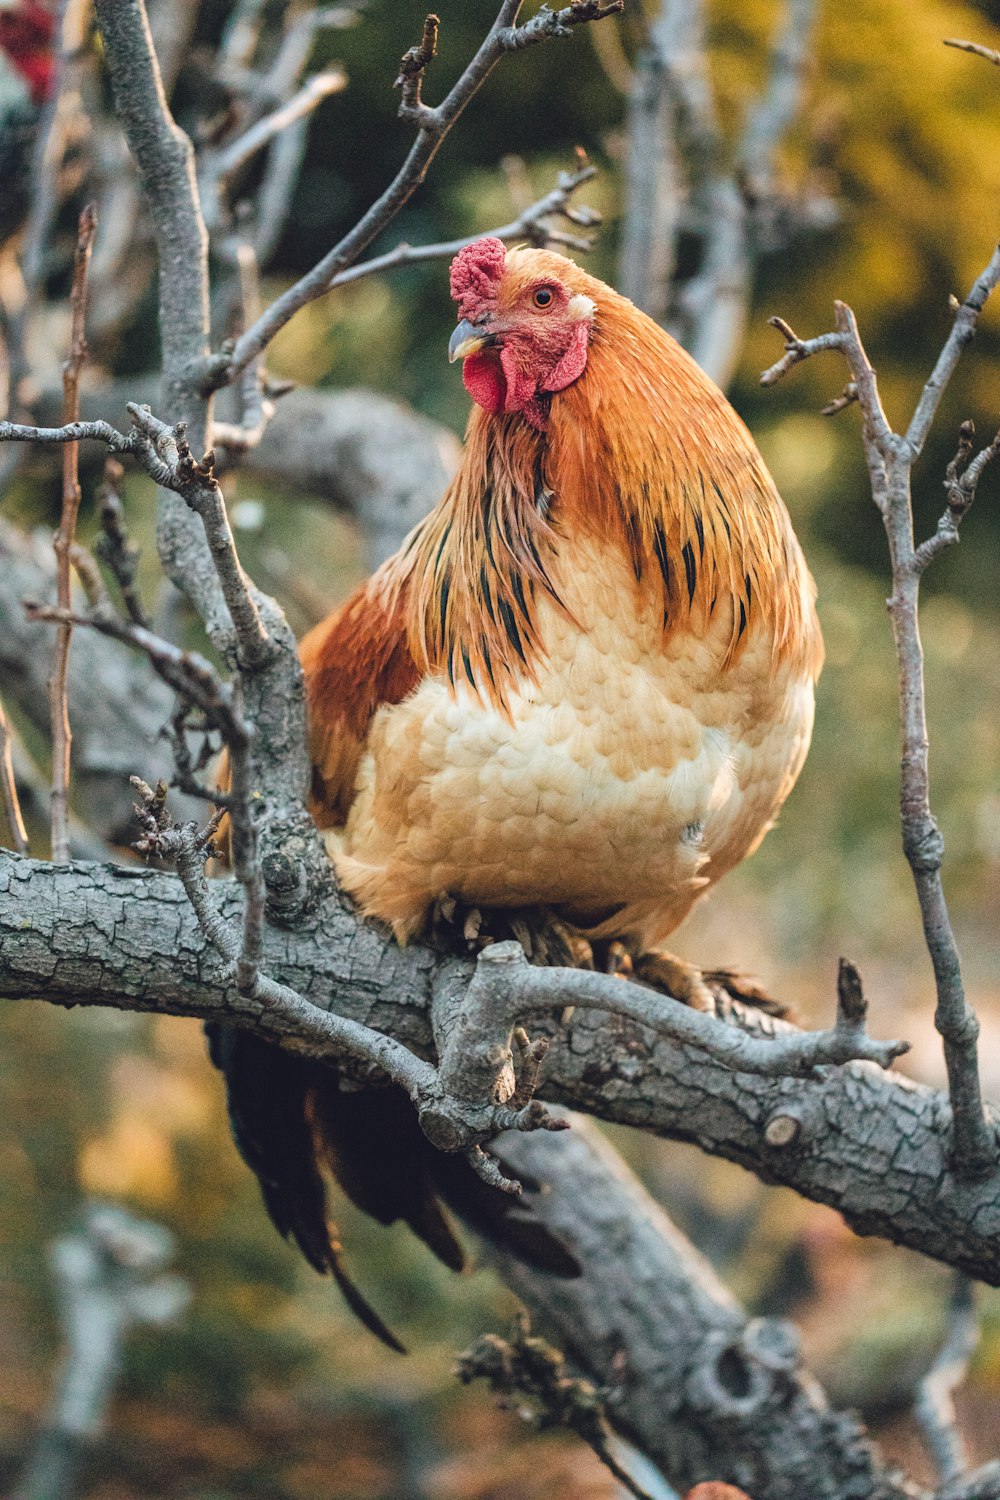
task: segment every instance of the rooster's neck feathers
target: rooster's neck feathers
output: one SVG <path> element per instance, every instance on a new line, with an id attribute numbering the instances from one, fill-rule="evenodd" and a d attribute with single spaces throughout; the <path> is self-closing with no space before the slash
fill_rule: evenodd
<path id="1" fill-rule="evenodd" d="M 469 426 L 463 464 L 444 500 L 408 538 L 393 572 L 407 599 L 411 651 L 425 669 L 446 671 L 452 684 L 462 680 L 501 704 L 509 683 L 529 676 L 543 646 L 537 634 L 537 602 L 541 592 L 557 598 L 550 572 L 558 539 L 548 516 L 549 499 L 544 474 L 544 437 L 519 416 L 489 417 L 477 408 Z"/>
<path id="2" fill-rule="evenodd" d="M 738 658 L 748 634 L 761 624 L 771 628 L 776 662 L 798 658 L 806 669 L 818 669 L 820 648 L 812 605 L 812 585 L 781 500 L 746 428 L 718 390 L 671 338 L 618 294 L 559 257 L 563 278 L 575 291 L 591 297 L 598 307 L 584 376 L 552 399 L 548 431 L 540 433 L 518 416 L 494 416 L 474 407 L 461 468 L 443 500 L 415 530 L 383 575 L 385 596 L 406 618 L 410 649 L 419 671 L 446 672 L 453 685 L 462 681 L 503 709 L 511 685 L 532 679 L 544 645 L 538 630 L 538 604 L 546 596 L 560 606 L 560 558 L 571 569 L 573 538 L 590 536 L 626 554 L 638 589 L 656 588 L 662 595 L 664 636 L 683 629 L 703 630 L 721 609 L 732 621 L 726 664 Z"/>

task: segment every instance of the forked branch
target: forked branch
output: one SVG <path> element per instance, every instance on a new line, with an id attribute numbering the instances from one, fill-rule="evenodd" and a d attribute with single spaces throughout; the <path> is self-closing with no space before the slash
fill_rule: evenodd
<path id="1" fill-rule="evenodd" d="M 248 364 L 257 359 L 281 328 L 301 308 L 327 292 L 341 273 L 350 267 L 397 214 L 419 186 L 448 133 L 498 63 L 506 55 L 550 38 L 568 35 L 575 26 L 605 18 L 622 10 L 624 0 L 575 0 L 570 6 L 554 11 L 544 8 L 526 24 L 516 24 L 523 0 L 504 0 L 493 26 L 466 68 L 440 104 L 432 108 L 423 102 L 421 91 L 426 71 L 435 54 L 439 21 L 436 16 L 427 17 L 420 43 L 405 54 L 397 81 L 402 93 L 399 117 L 418 126 L 418 135 L 396 177 L 350 231 L 316 265 L 283 294 L 239 337 L 231 353 L 216 360 L 210 382 L 216 386 L 231 383 Z"/>
<path id="2" fill-rule="evenodd" d="M 772 385 L 797 364 L 819 352 L 836 351 L 847 361 L 852 379 L 848 389 L 826 410 L 839 411 L 856 400 L 862 412 L 864 445 L 873 499 L 882 517 L 888 541 L 893 585 L 889 608 L 895 642 L 902 735 L 900 810 L 904 850 L 913 874 L 936 985 L 935 1024 L 943 1040 L 953 1115 L 953 1157 L 957 1171 L 973 1176 L 993 1168 L 999 1147 L 984 1115 L 978 1065 L 978 1021 L 965 995 L 958 950 L 942 886 L 943 839 L 930 810 L 928 739 L 923 659 L 918 620 L 919 583 L 923 572 L 937 554 L 957 540 L 959 523 L 973 501 L 981 472 L 1000 450 L 997 439 L 973 458 L 971 423 L 963 425 L 958 452 L 946 473 L 947 508 L 934 535 L 916 547 L 911 492 L 912 472 L 945 388 L 963 350 L 971 340 L 987 298 L 1000 279 L 1000 252 L 997 248 L 963 304 L 953 300 L 954 324 L 904 435 L 893 431 L 882 407 L 875 372 L 865 351 L 853 312 L 844 303 L 835 303 L 835 332 L 803 340 L 781 318 L 770 319 L 785 339 L 785 354 L 761 376 L 761 384 Z"/>

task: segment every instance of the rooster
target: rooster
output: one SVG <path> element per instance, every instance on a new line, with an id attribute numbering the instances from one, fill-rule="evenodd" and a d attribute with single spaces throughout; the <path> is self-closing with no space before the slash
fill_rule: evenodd
<path id="1" fill-rule="evenodd" d="M 613 946 L 640 973 L 700 1009 L 714 1004 L 702 974 L 661 948 L 700 896 L 762 841 L 801 770 L 813 726 L 814 685 L 823 660 L 815 590 L 781 499 L 745 426 L 716 388 L 665 331 L 617 293 L 560 255 L 483 239 L 461 251 L 450 269 L 459 318 L 449 345 L 473 402 L 462 466 L 442 500 L 396 553 L 300 646 L 308 697 L 313 807 L 343 891 L 405 943 L 425 933 L 442 904 L 475 914 L 544 906 L 599 958 Z M 328 1243 L 317 1162 L 325 1159 L 349 1194 L 384 1222 L 405 1217 L 453 1265 L 461 1260 L 432 1189 L 443 1168 L 451 1175 L 445 1194 L 468 1216 L 461 1180 L 466 1163 L 433 1154 L 398 1095 L 387 1116 L 382 1092 L 340 1093 L 330 1078 L 283 1058 L 294 1078 L 279 1104 L 272 1090 L 264 1110 L 261 1044 L 234 1036 L 232 1045 L 249 1053 L 248 1084 L 228 1078 L 237 1130 L 280 1228 L 292 1233 L 319 1265 Z M 498 1229 L 478 1184 L 478 1222 L 509 1234 L 512 1217 L 530 1255 L 559 1258 L 508 1208 Z"/>

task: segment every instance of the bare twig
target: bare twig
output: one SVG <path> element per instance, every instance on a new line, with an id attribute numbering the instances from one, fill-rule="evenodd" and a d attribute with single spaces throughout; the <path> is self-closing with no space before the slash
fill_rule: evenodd
<path id="1" fill-rule="evenodd" d="M 259 41 L 266 0 L 238 0 L 227 19 L 219 46 L 217 59 L 220 70 L 225 77 L 232 69 L 249 69 Z"/>
<path id="2" fill-rule="evenodd" d="M 586 1442 L 619 1483 L 638 1500 L 652 1500 L 648 1494 L 618 1461 L 613 1450 L 613 1434 L 607 1419 L 602 1393 L 589 1381 L 570 1376 L 564 1354 L 548 1342 L 532 1334 L 528 1317 L 522 1313 L 516 1320 L 510 1340 L 484 1333 L 471 1348 L 457 1357 L 456 1374 L 464 1385 L 478 1378 L 487 1380 L 492 1390 L 508 1404 L 509 1397 L 528 1398 L 536 1404 L 531 1414 L 540 1429 L 558 1425 L 572 1430 Z"/>
<path id="3" fill-rule="evenodd" d="M 944 484 L 947 502 L 934 534 L 919 545 L 914 552 L 913 566 L 921 574 L 940 553 L 958 542 L 961 522 L 975 500 L 978 482 L 985 467 L 1000 454 L 1000 433 L 973 458 L 974 424 L 968 419 L 960 428 L 958 452 L 947 468 Z"/>
<path id="4" fill-rule="evenodd" d="M 229 753 L 230 788 L 223 801 L 230 818 L 230 846 L 234 875 L 244 889 L 243 942 L 222 955 L 234 964 L 234 978 L 239 992 L 252 997 L 257 993 L 266 893 L 257 850 L 257 832 L 252 808 L 254 791 L 250 753 L 253 731 L 242 713 L 237 692 L 232 683 L 224 682 L 205 658 L 194 652 L 186 652 L 141 626 L 104 612 L 79 617 L 60 607 L 54 608 L 28 603 L 26 607 L 32 620 L 88 626 L 143 651 L 160 677 L 203 715 L 206 725 L 218 731 Z M 208 933 L 217 947 L 216 935 Z"/>
<path id="5" fill-rule="evenodd" d="M 212 382 L 217 385 L 229 383 L 264 350 L 276 334 L 300 308 L 327 292 L 335 277 L 352 265 L 379 233 L 385 229 L 420 184 L 448 132 L 503 56 L 551 37 L 565 35 L 575 25 L 598 20 L 621 10 L 622 0 L 601 4 L 596 0 L 582 0 L 558 11 L 544 10 L 522 26 L 516 24 L 522 0 L 503 0 L 494 24 L 470 63 L 439 106 L 429 108 L 419 97 L 419 81 L 428 62 L 401 74 L 403 95 L 399 116 L 418 125 L 418 135 L 395 179 L 343 239 L 304 276 L 274 302 L 236 344 L 231 353 L 218 360 Z M 419 52 L 429 39 L 426 25 Z"/>
<path id="6" fill-rule="evenodd" d="M 114 458 L 106 460 L 102 484 L 98 492 L 100 522 L 103 533 L 96 539 L 94 546 L 97 556 L 109 568 L 117 583 L 129 618 L 138 625 L 148 627 L 150 622 L 143 608 L 137 585 L 137 575 L 140 556 L 140 548 L 129 536 L 124 520 L 124 512 L 119 492 L 124 470 Z"/>
<path id="7" fill-rule="evenodd" d="M 995 50 L 970 41 L 958 39 L 944 39 L 944 45 L 973 54 L 991 63 L 996 66 L 1000 66 L 1000 51 Z"/>
<path id="8" fill-rule="evenodd" d="M 401 90 L 400 114 L 415 122 L 419 122 L 425 109 L 421 96 L 424 77 L 426 70 L 437 54 L 437 48 L 440 19 L 435 13 L 426 15 L 420 42 L 405 52 L 400 63 L 400 70 L 393 86 Z"/>
<path id="9" fill-rule="evenodd" d="M 924 1443 L 935 1466 L 938 1482 L 943 1486 L 950 1485 L 964 1476 L 969 1467 L 960 1432 L 952 1395 L 965 1379 L 971 1359 L 979 1343 L 980 1327 L 974 1301 L 974 1283 L 964 1274 L 958 1271 L 953 1279 L 945 1338 L 930 1368 L 920 1384 L 914 1412 Z"/>
<path id="10" fill-rule="evenodd" d="M 313 112 L 320 103 L 346 86 L 347 77 L 343 69 L 336 67 L 312 76 L 287 103 L 257 121 L 242 135 L 221 149 L 211 162 L 210 173 L 222 182 L 246 163 L 284 130 Z"/>
<path id="11" fill-rule="evenodd" d="M 436 1071 L 397 1041 L 350 1020 L 319 1009 L 295 991 L 259 972 L 259 949 L 248 953 L 247 938 L 249 895 L 245 896 L 243 940 L 220 912 L 203 871 L 217 824 L 215 820 L 202 832 L 194 824 L 175 826 L 165 806 L 166 788 L 161 784 L 153 790 L 135 777 L 133 783 L 142 798 L 143 851 L 160 855 L 173 862 L 202 930 L 223 961 L 221 982 L 234 983 L 238 994 L 256 1002 L 292 1032 L 325 1049 L 340 1051 L 380 1068 L 419 1104 L 426 1094 L 436 1093 Z M 235 784 L 229 806 L 231 818 L 237 813 L 239 797 Z M 136 633 L 125 628 L 134 641 Z"/>
<path id="12" fill-rule="evenodd" d="M 57 632 L 49 687 L 52 745 L 51 854 L 55 863 L 63 863 L 69 858 L 68 823 L 71 734 L 67 703 L 67 675 L 72 626 L 64 623 Z M 80 215 L 71 294 L 72 315 L 71 348 L 63 372 L 65 424 L 74 425 L 79 415 L 79 376 L 87 354 L 85 331 L 88 268 L 96 223 L 95 207 L 89 204 Z M 81 495 L 78 471 L 78 442 L 69 440 L 64 447 L 61 521 L 53 543 L 57 564 L 57 599 L 61 610 L 68 611 L 71 605 L 71 561 Z"/>
<path id="13" fill-rule="evenodd" d="M 341 1050 L 381 1068 L 408 1092 L 420 1109 L 441 1096 L 435 1070 L 409 1052 L 402 1044 L 355 1022 L 318 1009 L 293 990 L 260 973 L 265 893 L 257 852 L 249 751 L 253 730 L 243 717 L 234 685 L 223 682 L 209 662 L 197 653 L 185 651 L 142 627 L 110 614 L 79 615 L 56 607 L 27 602 L 26 609 L 33 620 L 91 628 L 144 652 L 158 675 L 205 716 L 205 722 L 219 731 L 230 754 L 230 788 L 224 802 L 231 824 L 231 856 L 235 876 L 244 889 L 242 935 L 219 916 L 204 874 L 207 839 L 186 825 L 177 830 L 165 807 L 165 787 L 151 789 L 139 780 L 134 783 L 143 798 L 144 822 L 143 852 L 160 854 L 174 861 L 203 931 L 224 962 L 223 982 L 233 984 L 237 994 L 273 1011 L 290 1029 L 319 1045 Z"/>
<path id="14" fill-rule="evenodd" d="M 954 306 L 954 320 L 952 329 L 925 387 L 906 432 L 906 438 L 916 458 L 920 455 L 940 400 L 960 357 L 974 337 L 980 315 L 990 294 L 1000 281 L 1000 245 L 997 245 L 991 258 L 964 301 Z"/>
<path id="15" fill-rule="evenodd" d="M 129 403 L 127 410 L 134 426 L 127 436 L 103 422 L 87 423 L 71 422 L 58 429 L 45 429 L 0 422 L 0 440 L 74 444 L 83 438 L 104 442 L 114 454 L 134 454 L 157 484 L 179 495 L 200 518 L 235 635 L 237 659 L 249 669 L 259 668 L 271 660 L 275 649 L 261 618 L 258 602 L 238 559 L 222 493 L 214 474 L 214 455 L 210 450 L 199 462 L 193 456 L 183 422 L 170 426 L 156 418 L 147 407 Z"/>
<path id="16" fill-rule="evenodd" d="M 389 252 L 352 266 L 337 275 L 329 284 L 332 289 L 354 282 L 368 275 L 405 265 L 452 257 L 469 244 L 485 235 L 508 242 L 526 241 L 543 247 L 555 243 L 584 251 L 592 248 L 593 239 L 585 235 L 573 235 L 558 229 L 547 222 L 552 217 L 561 215 L 586 228 L 595 227 L 600 223 L 600 215 L 596 210 L 580 205 L 571 205 L 572 193 L 596 175 L 598 169 L 584 160 L 573 172 L 561 172 L 556 187 L 520 212 L 512 222 L 451 241 L 414 246 L 402 242 Z"/>
<path id="17" fill-rule="evenodd" d="M 29 843 L 20 805 L 15 778 L 13 764 L 11 731 L 2 702 L 0 702 L 0 803 L 4 809 L 15 849 L 18 853 L 26 855 L 29 851 Z"/>
<path id="18" fill-rule="evenodd" d="M 824 416 L 833 416 L 856 402 L 858 398 L 857 387 L 853 381 L 848 381 L 841 395 L 835 398 L 821 408 L 820 414 Z"/>
<path id="19" fill-rule="evenodd" d="M 210 230 L 214 230 L 221 218 L 225 186 L 229 178 L 284 132 L 292 129 L 307 119 L 322 102 L 346 86 L 347 77 L 342 68 L 334 67 L 313 76 L 288 100 L 270 113 L 258 119 L 238 137 L 215 151 L 203 153 L 200 159 L 199 182 L 206 222 Z"/>
<path id="20" fill-rule="evenodd" d="M 837 1064 L 864 1059 L 887 1069 L 910 1045 L 901 1041 L 876 1041 L 866 1035 L 863 1009 L 846 1010 L 841 989 L 836 1026 L 831 1030 L 777 1037 L 755 1037 L 724 1024 L 718 1019 L 636 984 L 624 984 L 613 976 L 585 970 L 530 966 L 519 942 L 492 943 L 481 952 L 472 984 L 463 1000 L 461 1015 L 440 1052 L 442 1084 L 449 1093 L 461 1098 L 484 1098 L 484 1084 L 507 1058 L 512 1028 L 528 1017 L 568 1006 L 580 1009 L 595 1009 L 631 1019 L 660 1035 L 703 1050 L 738 1071 L 772 1077 L 804 1076 L 820 1064 Z"/>
<path id="21" fill-rule="evenodd" d="M 927 947 L 933 965 L 937 997 L 935 1024 L 943 1040 L 953 1114 L 953 1153 L 956 1170 L 969 1176 L 989 1170 L 997 1157 L 997 1143 L 985 1120 L 978 1069 L 978 1021 L 966 998 L 957 947 L 942 886 L 943 839 L 930 810 L 928 748 L 923 658 L 918 621 L 919 583 L 928 562 L 957 539 L 959 521 L 971 503 L 982 470 L 998 451 L 996 442 L 970 461 L 972 433 L 963 428 L 959 451 L 947 474 L 948 508 L 935 536 L 915 547 L 911 489 L 912 470 L 959 355 L 971 339 L 987 297 L 1000 278 L 999 246 L 963 304 L 955 306 L 955 322 L 904 436 L 893 432 L 882 407 L 875 372 L 864 349 L 852 310 L 835 302 L 836 331 L 803 341 L 782 319 L 771 319 L 786 341 L 785 355 L 760 378 L 765 386 L 774 383 L 796 364 L 818 352 L 838 350 L 847 361 L 863 419 L 863 440 L 874 502 L 882 515 L 889 546 L 893 588 L 888 605 L 896 649 L 902 734 L 900 811 L 904 848 L 916 886 Z"/>
<path id="22" fill-rule="evenodd" d="M 240 382 L 241 415 L 239 424 L 213 421 L 212 437 L 215 444 L 224 446 L 230 453 L 246 454 L 258 446 L 275 412 L 275 402 L 267 392 L 263 356 L 243 370 Z M 245 242 L 236 244 L 235 256 L 237 268 L 238 302 L 236 313 L 237 330 L 242 331 L 259 313 L 259 271 L 255 247 Z"/>
<path id="23" fill-rule="evenodd" d="M 455 1151 L 487 1139 L 495 1129 L 526 1131 L 559 1129 L 561 1122 L 530 1096 L 536 1084 L 544 1049 L 534 1050 L 516 1032 L 523 1021 L 566 1009 L 593 1010 L 624 1017 L 671 1041 L 700 1050 L 737 1072 L 772 1078 L 807 1077 L 817 1066 L 865 1059 L 887 1069 L 910 1045 L 901 1041 L 876 1042 L 866 1035 L 860 982 L 851 966 L 842 969 L 836 1025 L 829 1031 L 756 1036 L 638 984 L 586 970 L 530 966 L 519 942 L 492 943 L 480 952 L 474 978 L 458 1000 L 446 987 L 434 995 L 433 1014 L 439 1057 L 439 1098 L 424 1102 L 420 1120 L 426 1134 L 439 1149 Z M 521 1081 L 513 1083 L 512 1041 L 523 1059 Z"/>

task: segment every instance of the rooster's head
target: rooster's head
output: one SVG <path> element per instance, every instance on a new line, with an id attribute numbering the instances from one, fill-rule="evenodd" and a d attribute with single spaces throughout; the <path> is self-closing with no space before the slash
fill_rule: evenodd
<path id="1" fill-rule="evenodd" d="M 485 237 L 464 248 L 451 263 L 451 293 L 459 308 L 459 322 L 448 345 L 450 360 L 462 359 L 464 384 L 475 403 L 492 414 L 518 413 L 539 430 L 547 426 L 547 396 L 568 387 L 584 373 L 595 312 L 595 301 L 573 284 L 585 275 L 567 258 L 538 249 L 506 249 L 500 240 Z"/>

